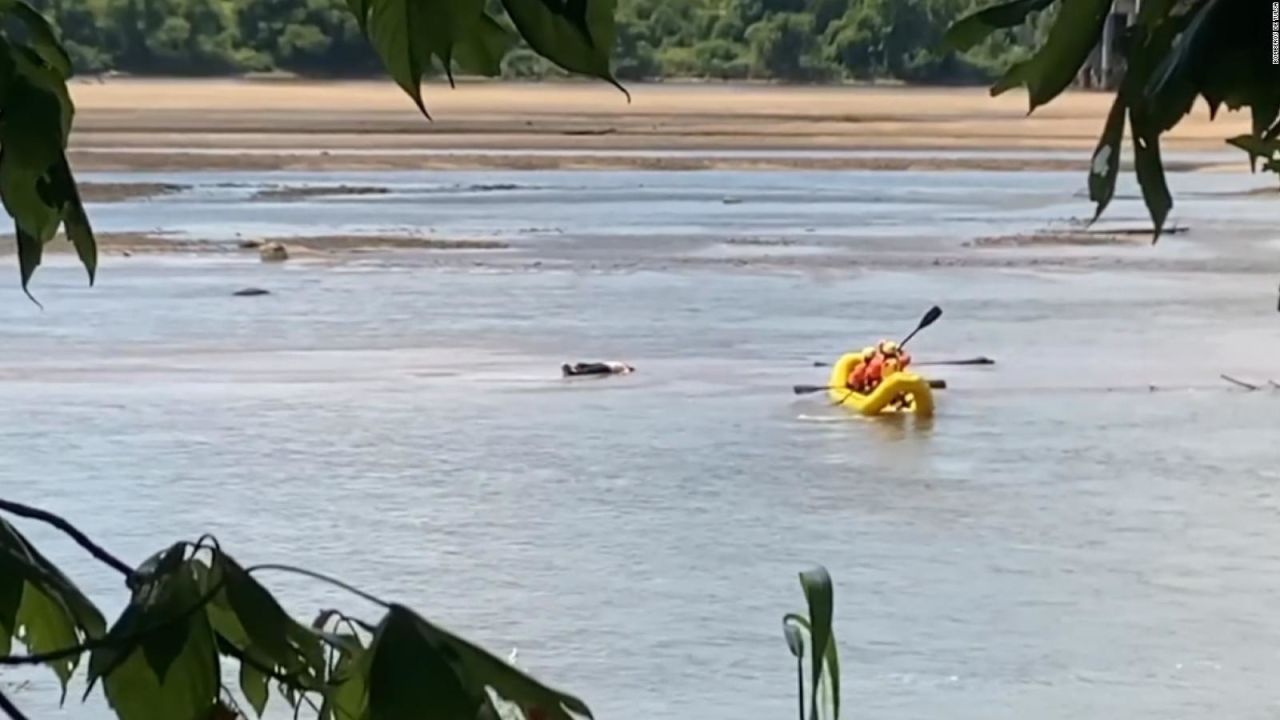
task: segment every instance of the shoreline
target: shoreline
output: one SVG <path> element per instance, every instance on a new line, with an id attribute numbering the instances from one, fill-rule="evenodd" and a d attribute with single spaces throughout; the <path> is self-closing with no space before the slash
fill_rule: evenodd
<path id="1" fill-rule="evenodd" d="M 93 171 L 232 169 L 271 170 L 637 168 L 670 169 L 1085 169 L 1112 99 L 1110 93 L 1069 92 L 1028 117 L 1024 93 L 1010 92 L 992 99 L 983 87 L 807 86 L 709 84 L 638 84 L 631 87 L 632 101 L 604 84 L 461 82 L 455 91 L 435 82 L 423 87 L 432 121 L 425 120 L 396 86 L 388 81 L 183 80 L 114 78 L 102 83 L 78 82 L 70 86 L 78 111 L 69 153 L 76 169 Z M 1165 152 L 1231 152 L 1224 139 L 1248 130 L 1248 118 L 1240 113 L 1225 113 L 1212 123 L 1201 105 L 1166 137 Z M 1070 158 L 929 158 L 927 153 L 962 150 L 1079 152 Z M 753 159 L 713 157 L 733 151 L 807 152 L 817 157 Z M 845 151 L 883 151 L 878 158 L 821 157 Z M 1224 162 L 1191 163 L 1198 169 Z M 1248 167 L 1242 152 L 1237 167 Z"/>
<path id="2" fill-rule="evenodd" d="M 323 172 L 330 171 L 498 170 L 518 171 L 547 170 L 614 170 L 703 171 L 707 170 L 780 171 L 794 170 L 903 172 L 908 171 L 1087 172 L 1090 163 L 1086 152 L 1076 159 L 1052 157 L 930 157 L 915 155 L 849 156 L 841 157 L 716 155 L 713 150 L 704 155 L 612 154 L 607 150 L 596 154 L 530 153 L 526 151 L 471 153 L 449 151 L 437 155 L 370 151 L 317 150 L 305 151 L 250 151 L 230 148 L 209 152 L 194 152 L 184 149 L 157 153 L 154 148 L 133 150 L 77 149 L 68 153 L 74 167 L 81 172 L 283 171 Z M 1235 171 L 1237 166 L 1217 160 L 1165 160 L 1167 172 L 1208 172 Z M 1133 170 L 1130 162 L 1121 163 L 1126 172 Z M 1242 158 L 1240 168 L 1247 168 L 1247 162 Z"/>
<path id="3" fill-rule="evenodd" d="M 98 234 L 100 257 L 117 263 L 136 258 L 164 258 L 168 260 L 234 260 L 271 267 L 282 263 L 325 268 L 372 262 L 394 267 L 428 270 L 465 270 L 483 272 L 537 272 L 560 271 L 593 273 L 676 272 L 698 270 L 775 274 L 801 273 L 818 276 L 866 272 L 925 272 L 975 269 L 1060 272 L 1111 272 L 1270 275 L 1280 272 L 1280 261 L 1260 262 L 1258 257 L 1191 257 L 1153 251 L 1148 237 L 1132 227 L 1109 230 L 1050 230 L 979 238 L 948 247 L 919 247 L 877 251 L 790 238 L 780 239 L 688 238 L 683 248 L 662 254 L 576 246 L 563 249 L 534 242 L 508 242 L 489 239 L 445 238 L 408 234 L 266 237 L 287 247 L 289 260 L 268 263 L 259 259 L 260 240 L 235 242 L 195 239 L 164 232 L 115 232 Z M 75 250 L 61 236 L 46 246 L 47 257 L 73 260 Z M 13 237 L 0 237 L 0 259 L 14 255 Z M 1187 231 L 1182 227 L 1167 234 L 1175 237 Z"/>

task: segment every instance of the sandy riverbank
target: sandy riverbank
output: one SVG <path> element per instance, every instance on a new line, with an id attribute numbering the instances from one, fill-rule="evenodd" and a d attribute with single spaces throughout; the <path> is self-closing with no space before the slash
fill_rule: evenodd
<path id="1" fill-rule="evenodd" d="M 580 246 L 548 247 L 535 243 L 474 239 L 451 239 L 401 235 L 343 235 L 276 238 L 288 248 L 289 263 L 338 266 L 372 261 L 389 265 L 508 272 L 563 271 L 597 273 L 670 272 L 702 270 L 774 274 L 797 273 L 840 276 L 865 271 L 921 271 L 963 269 L 1086 271 L 1097 270 L 1143 272 L 1273 274 L 1279 269 L 1275 261 L 1249 257 L 1210 258 L 1150 252 L 1150 236 L 1135 229 L 1114 231 L 1062 230 L 979 238 L 952 248 L 909 247 L 898 250 L 862 252 L 817 241 L 809 242 L 791 238 L 765 239 L 691 239 L 664 252 L 631 252 Z M 98 234 L 100 252 L 107 262 L 158 256 L 198 259 L 237 258 L 257 264 L 259 260 L 258 241 L 232 243 L 197 239 L 161 232 L 120 232 Z M 74 249 L 61 237 L 46 247 L 51 257 L 71 257 Z M 12 237 L 0 237 L 0 259 L 14 254 Z M 1126 250 L 1095 254 L 1099 250 Z"/>
<path id="2" fill-rule="evenodd" d="M 463 83 L 455 91 L 438 84 L 426 88 L 434 122 L 427 122 L 391 82 L 306 82 L 214 80 L 113 80 L 101 84 L 86 80 L 72 85 L 79 110 L 72 159 L 80 170 L 285 169 L 347 169 L 625 167 L 661 169 L 739 168 L 1052 170 L 1084 167 L 1108 108 L 1111 96 L 1099 93 L 1069 93 L 1028 118 L 1023 93 L 991 98 L 984 88 L 798 87 L 664 84 L 633 86 L 630 105 L 621 93 L 600 83 L 538 84 Z M 1247 118 L 1228 112 L 1211 124 L 1203 107 L 1199 107 L 1167 140 L 1169 151 L 1224 150 L 1223 138 L 1246 131 Z M 907 156 L 894 151 L 1022 150 L 1079 151 L 1080 158 Z M 815 156 L 764 158 L 698 157 L 699 153 L 764 150 L 814 152 Z M 876 157 L 823 157 L 822 151 L 876 151 Z"/>

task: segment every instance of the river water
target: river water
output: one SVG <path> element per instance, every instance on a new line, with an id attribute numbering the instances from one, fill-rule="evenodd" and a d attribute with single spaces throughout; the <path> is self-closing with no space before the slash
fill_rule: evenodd
<path id="1" fill-rule="evenodd" d="M 159 177 L 201 185 L 174 197 L 93 207 L 103 230 L 163 228 L 214 236 L 431 226 L 437 233 L 508 238 L 529 256 L 566 257 L 566 242 L 591 259 L 574 264 L 428 263 L 419 257 L 375 253 L 358 261 L 265 264 L 239 256 L 106 258 L 96 289 L 64 258 L 38 272 L 39 310 L 12 290 L 0 309 L 1 486 L 5 495 L 62 513 L 119 555 L 135 562 L 175 540 L 212 532 L 242 562 L 291 562 L 331 572 L 459 631 L 585 699 L 602 719 L 785 717 L 794 712 L 794 669 L 780 630 L 782 613 L 803 608 L 795 572 L 820 562 L 834 575 L 846 716 L 889 719 L 1276 717 L 1280 647 L 1280 447 L 1273 442 L 1280 396 L 1232 389 L 1217 374 L 1278 380 L 1274 272 L 1215 270 L 1219 258 L 1261 258 L 1276 240 L 1265 200 L 1216 194 L 1260 181 L 1216 174 L 1173 178 L 1190 237 L 1094 254 L 1197 260 L 1182 270 L 1018 266 L 821 269 L 701 265 L 605 266 L 603 256 L 705 256 L 708 238 L 810 236 L 830 254 L 949 248 L 991 229 L 1016 230 L 1088 213 L 1076 176 L 1045 173 L 581 173 L 519 173 L 514 189 L 473 189 L 513 174 L 258 176 L 215 174 Z M 865 421 L 789 388 L 826 379 L 812 364 L 880 336 L 901 336 L 935 302 L 946 315 L 912 344 L 918 360 L 992 355 L 994 368 L 935 368 L 949 384 L 932 423 Z M 248 200 L 245 189 L 272 182 L 401 184 L 391 196 L 267 203 Z M 22 524 L 112 614 L 125 597 L 112 578 L 62 538 Z M 278 575 L 266 580 L 301 618 L 334 604 L 376 615 L 356 600 L 309 581 Z M 36 673 L 15 697 L 35 717 L 103 717 L 100 700 L 58 711 L 52 675 Z M 561 381 L 560 362 L 617 357 L 637 365 L 637 375 L 600 381 Z M 230 291 L 253 284 L 273 290 L 266 298 L 231 298 Z M 1141 206 L 1126 197 L 1115 210 L 1121 219 L 1141 218 Z"/>

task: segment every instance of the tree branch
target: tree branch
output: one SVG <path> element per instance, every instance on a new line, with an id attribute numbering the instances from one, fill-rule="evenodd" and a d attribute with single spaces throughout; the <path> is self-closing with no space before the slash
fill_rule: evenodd
<path id="1" fill-rule="evenodd" d="M 12 720 L 29 720 L 26 715 L 17 708 L 1 690 L 0 693 L 0 709 Z"/>
<path id="2" fill-rule="evenodd" d="M 18 516 L 40 521 L 53 526 L 72 538 L 79 545 L 101 562 L 113 568 L 128 578 L 132 578 L 134 574 L 133 568 L 91 540 L 81 531 L 66 520 L 50 512 L 6 500 L 0 498 L 0 509 Z"/>
<path id="3" fill-rule="evenodd" d="M 316 572 L 293 566 L 278 564 L 262 564 L 249 567 L 244 571 L 248 574 L 253 574 L 260 571 L 275 571 L 288 572 L 301 575 L 325 582 L 345 590 L 367 601 L 385 608 L 389 608 L 390 604 L 375 596 L 329 576 Z"/>

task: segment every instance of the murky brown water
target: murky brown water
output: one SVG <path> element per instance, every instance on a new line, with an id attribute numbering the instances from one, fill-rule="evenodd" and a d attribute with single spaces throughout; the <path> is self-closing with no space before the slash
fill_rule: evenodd
<path id="1" fill-rule="evenodd" d="M 94 291 L 66 264 L 42 270 L 36 287 L 44 312 L 13 296 L 0 306 L 1 487 L 6 495 L 64 513 L 121 555 L 136 561 L 173 540 L 212 531 L 243 561 L 291 561 L 324 569 L 417 608 L 501 653 L 519 646 L 522 665 L 584 696 L 602 718 L 790 717 L 793 668 L 780 631 L 780 615 L 801 605 L 794 572 L 812 561 L 828 565 L 835 578 L 847 715 L 880 718 L 1272 717 L 1277 709 L 1272 681 L 1280 667 L 1280 625 L 1272 609 L 1280 592 L 1280 450 L 1274 442 L 1280 394 L 1235 392 L 1216 375 L 1278 379 L 1274 276 L 1258 274 L 933 269 L 831 273 L 472 271 L 377 257 L 364 264 L 268 266 L 241 260 L 108 259 Z M 997 367 L 938 369 L 948 383 L 936 420 L 925 425 L 866 422 L 789 390 L 826 377 L 810 363 L 880 335 L 902 335 L 932 302 L 947 314 L 913 343 L 918 359 L 993 355 Z M 30 530 L 95 596 L 121 598 L 110 578 L 63 540 Z M 562 360 L 623 357 L 641 369 L 629 378 L 567 384 L 555 376 Z M 301 616 L 332 604 L 361 605 L 324 587 L 281 576 L 270 582 Z M 18 699 L 37 717 L 59 717 L 51 677 L 40 673 Z M 216 212 L 228 219 L 287 212 L 228 200 Z M 143 226 L 162 216 L 160 202 L 133 205 Z M 1213 257 L 1213 246 L 1188 240 L 1167 250 Z M 250 284 L 274 290 L 267 298 L 231 298 L 229 292 Z M 101 717 L 98 703 L 68 707 L 60 716 Z M 1195 197 L 1184 199 L 1184 216 L 1210 215 Z M 778 227 L 815 222 L 812 216 L 763 220 Z M 109 207 L 105 222 L 122 222 L 127 207 Z M 201 222 L 184 209 L 173 223 Z"/>

